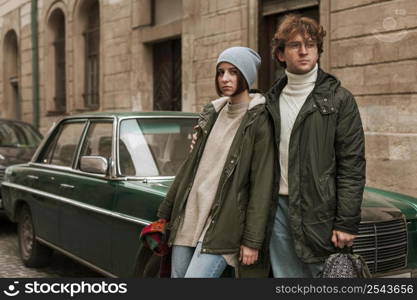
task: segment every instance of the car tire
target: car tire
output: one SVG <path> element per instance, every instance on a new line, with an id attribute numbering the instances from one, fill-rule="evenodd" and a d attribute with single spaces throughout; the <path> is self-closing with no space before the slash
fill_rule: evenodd
<path id="1" fill-rule="evenodd" d="M 33 225 L 32 216 L 29 207 L 25 205 L 20 211 L 18 221 L 18 234 L 19 250 L 20 256 L 25 266 L 30 267 L 42 267 L 48 264 L 50 258 L 52 254 L 52 249 L 48 248 L 37 241 L 35 237 L 35 229 Z"/>
<path id="2" fill-rule="evenodd" d="M 149 250 L 145 248 L 142 248 L 139 254 L 136 265 L 134 277 L 139 278 L 158 278 L 159 276 L 160 267 L 161 263 L 161 257 L 155 255 Z"/>

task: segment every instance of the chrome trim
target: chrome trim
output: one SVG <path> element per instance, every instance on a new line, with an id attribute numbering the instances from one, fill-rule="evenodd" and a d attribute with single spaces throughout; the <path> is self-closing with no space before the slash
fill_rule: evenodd
<path id="1" fill-rule="evenodd" d="M 54 130 L 59 122 L 54 122 L 47 132 L 46 134 L 38 146 L 31 158 L 30 162 L 35 162 L 40 154 L 40 153 L 44 147 L 44 146 Z"/>
<path id="2" fill-rule="evenodd" d="M 168 115 L 160 114 L 161 112 L 154 111 L 150 111 L 148 112 L 155 115 L 142 115 L 143 112 L 140 112 L 136 115 L 132 115 L 124 116 L 119 113 L 123 114 L 125 112 L 118 112 L 106 114 L 99 115 L 89 114 L 87 113 L 74 115 L 65 117 L 58 121 L 57 124 L 63 121 L 74 120 L 95 119 L 93 120 L 102 119 L 106 119 L 113 118 L 121 120 L 121 119 L 136 118 L 184 118 L 182 117 L 189 118 L 193 118 L 197 117 L 198 119 L 199 113 L 188 112 L 176 111 L 177 115 Z"/>
<path id="3" fill-rule="evenodd" d="M 48 164 L 36 163 L 30 162 L 29 165 L 30 166 L 40 167 L 52 170 L 59 171 L 64 171 L 79 175 L 83 175 L 84 176 L 97 178 L 109 180 L 114 180 L 117 178 L 111 178 L 101 174 L 96 174 L 84 172 L 80 170 L 71 168 L 72 167 L 66 167 Z"/>
<path id="4" fill-rule="evenodd" d="M 87 137 L 88 132 L 92 123 L 99 121 L 100 122 L 104 122 L 111 123 L 112 125 L 112 151 L 110 159 L 110 164 L 107 168 L 111 167 L 110 168 L 110 172 L 108 168 L 105 174 L 101 174 L 95 173 L 95 175 L 103 176 L 110 179 L 114 179 L 112 175 L 113 173 L 112 169 L 113 165 L 112 161 L 115 159 L 113 150 L 113 146 L 115 142 L 114 134 L 114 130 L 117 126 L 117 119 L 114 115 L 113 117 L 96 118 L 92 118 L 88 119 L 87 124 L 85 130 L 82 134 L 82 138 L 79 142 L 78 146 L 78 150 L 76 158 L 75 163 L 73 166 L 73 169 L 80 172 L 84 174 L 86 172 L 79 170 L 81 169 L 77 169 L 77 162 L 80 161 L 82 148 L 85 141 Z"/>
<path id="5" fill-rule="evenodd" d="M 29 162 L 28 165 L 31 166 L 43 167 L 49 169 L 61 171 L 72 171 L 73 169 L 71 167 L 55 165 L 53 164 L 46 164 L 34 162 Z"/>
<path id="6" fill-rule="evenodd" d="M 379 274 L 383 276 L 378 276 L 378 274 L 374 274 L 373 278 L 412 278 L 412 274 L 411 270 L 399 270 L 401 271 L 397 271 L 386 273 Z"/>
<path id="7" fill-rule="evenodd" d="M 194 115 L 179 115 L 165 116 L 161 115 L 149 116 L 131 116 L 121 117 L 117 117 L 119 121 L 125 120 L 128 119 L 133 119 L 154 118 L 163 119 L 182 118 L 194 118 L 198 120 L 199 116 L 197 113 Z"/>
<path id="8" fill-rule="evenodd" d="M 384 233 L 379 233 L 379 236 L 387 235 L 397 233 L 402 233 L 408 231 L 404 229 L 398 229 L 398 230 L 383 232 Z M 372 237 L 376 235 L 374 234 L 360 234 L 360 236 L 361 238 L 366 237 Z"/>
<path id="9" fill-rule="evenodd" d="M 48 164 L 37 163 L 29 162 L 28 165 L 31 166 L 44 168 L 57 171 L 66 171 L 75 174 L 90 177 L 98 178 L 108 180 L 119 181 L 136 180 L 140 180 L 144 181 L 145 180 L 149 181 L 172 180 L 176 177 L 174 176 L 159 176 L 147 177 L 141 176 L 135 177 L 137 176 L 112 177 L 109 177 L 105 175 L 96 174 L 84 172 L 80 170 L 69 168 L 71 167 L 66 167 Z M 114 164 L 113 160 L 111 164 Z"/>
<path id="10" fill-rule="evenodd" d="M 173 116 L 159 115 L 143 116 L 139 115 L 135 116 L 118 116 L 117 114 L 101 115 L 101 116 L 85 114 L 81 116 L 71 116 L 63 118 L 53 124 L 50 128 L 29 162 L 29 166 L 37 166 L 53 170 L 66 171 L 76 174 L 97 178 L 101 178 L 109 180 L 121 181 L 130 180 L 155 181 L 160 180 L 170 180 L 174 178 L 174 176 L 156 176 L 150 177 L 138 176 L 140 177 L 133 176 L 125 177 L 120 174 L 118 157 L 119 147 L 119 140 L 120 124 L 122 120 L 137 119 L 147 119 L 151 118 L 164 119 L 177 119 L 179 118 L 194 119 L 198 120 L 199 116 L 198 114 L 192 115 L 171 115 Z M 50 138 L 54 131 L 64 122 L 70 121 L 79 122 L 85 122 L 83 133 L 82 134 L 85 139 L 85 131 L 88 127 L 91 120 L 99 120 L 101 119 L 110 121 L 112 118 L 113 122 L 112 160 L 110 163 L 110 176 L 87 173 L 71 167 L 57 166 L 59 165 L 44 164 L 36 162 L 40 154 L 46 143 Z M 78 147 L 77 160 L 78 158 L 82 147 Z"/>
<path id="11" fill-rule="evenodd" d="M 135 217 L 128 216 L 120 213 L 111 212 L 111 211 L 93 206 L 88 204 L 86 204 L 64 197 L 41 191 L 21 185 L 8 182 L 4 182 L 3 185 L 13 188 L 36 194 L 42 196 L 54 199 L 58 201 L 78 207 L 101 214 L 105 215 L 126 221 L 140 225 L 145 226 L 151 224 L 151 222 Z"/>
<path id="12" fill-rule="evenodd" d="M 93 264 L 59 247 L 54 244 L 47 241 L 37 236 L 36 235 L 36 240 L 43 244 L 56 250 L 69 257 L 86 266 L 91 269 L 108 277 L 117 278 L 117 276 L 100 268 Z"/>
<path id="13" fill-rule="evenodd" d="M 172 180 L 176 177 L 174 176 L 162 176 L 158 177 L 158 176 L 153 177 L 137 176 L 139 177 L 131 176 L 127 176 L 123 178 L 127 181 L 130 180 L 141 180 L 145 182 L 143 183 L 147 183 L 150 181 L 155 181 L 168 180 Z"/>
<path id="14" fill-rule="evenodd" d="M 29 161 L 35 163 L 38 159 L 41 152 L 45 146 L 46 142 L 49 140 L 56 128 L 57 128 L 61 125 L 60 124 L 66 121 L 72 122 L 85 122 L 83 130 L 83 135 L 84 133 L 85 127 L 87 123 L 88 119 L 84 117 L 79 117 L 81 118 L 64 118 L 56 122 L 57 123 L 51 126 L 51 127 L 40 144 L 32 157 L 33 158 Z"/>
<path id="15" fill-rule="evenodd" d="M 104 175 L 107 174 L 109 166 L 108 161 L 107 159 L 101 156 L 81 156 L 79 157 L 80 167 L 80 171 L 89 173 L 98 174 Z"/>
<path id="16" fill-rule="evenodd" d="M 111 156 L 112 158 L 110 164 L 110 173 L 111 178 L 121 178 L 117 176 L 117 165 L 116 161 L 118 160 L 118 150 L 117 146 L 118 142 L 118 133 L 120 124 L 118 118 L 114 118 L 112 138 L 113 138 L 112 143 L 112 152 Z"/>
<path id="17" fill-rule="evenodd" d="M 362 222 L 359 226 L 359 231 L 353 245 L 353 252 L 362 255 L 372 273 L 375 274 L 390 272 L 404 268 L 407 264 L 408 250 L 408 232 L 406 229 L 406 221 L 403 215 L 399 218 L 395 218 L 378 222 Z M 393 256 L 390 254 L 395 250 L 397 255 Z M 387 241 L 385 237 L 394 236 Z"/>

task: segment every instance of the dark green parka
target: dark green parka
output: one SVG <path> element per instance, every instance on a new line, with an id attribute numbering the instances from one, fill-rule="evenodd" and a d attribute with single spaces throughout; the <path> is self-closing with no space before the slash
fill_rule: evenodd
<path id="1" fill-rule="evenodd" d="M 332 229 L 352 234 L 357 234 L 360 221 L 360 210 L 365 182 L 365 162 L 364 133 L 358 108 L 354 98 L 350 92 L 341 86 L 339 81 L 333 76 L 319 69 L 316 83 L 314 89 L 308 97 L 295 121 L 290 138 L 288 163 L 289 203 L 289 216 L 296 252 L 300 259 L 307 263 L 321 262 L 331 253 L 335 251 L 331 241 Z M 280 128 L 279 96 L 287 83 L 287 77 L 282 77 L 267 94 L 267 108 L 273 118 L 276 150 L 279 154 Z"/>
<path id="2" fill-rule="evenodd" d="M 239 253 L 241 244 L 256 249 L 265 248 L 266 227 L 271 206 L 273 183 L 274 161 L 275 157 L 272 121 L 265 108 L 265 97 L 259 97 L 250 102 L 249 107 L 240 124 L 229 151 L 216 194 L 213 206 L 210 213 L 212 221 L 204 237 L 202 248 L 203 253 L 221 254 Z M 208 137 L 221 109 L 226 103 L 226 98 L 221 98 L 204 107 L 198 122 L 196 145 L 180 169 L 165 199 L 161 204 L 158 211 L 158 217 L 168 219 L 170 232 L 169 245 L 172 245 L 181 220 L 184 214 L 187 200 Z"/>

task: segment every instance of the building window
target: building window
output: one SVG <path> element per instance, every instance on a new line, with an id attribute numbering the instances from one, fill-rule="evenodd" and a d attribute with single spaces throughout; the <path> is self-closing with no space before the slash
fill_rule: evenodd
<path id="1" fill-rule="evenodd" d="M 85 106 L 91 108 L 99 108 L 99 66 L 100 44 L 100 29 L 99 6 L 98 0 L 93 5 L 89 7 L 87 24 L 86 29 L 83 33 L 85 49 L 85 75 L 84 92 L 83 96 Z"/>
<path id="2" fill-rule="evenodd" d="M 65 16 L 61 9 L 55 9 L 52 13 L 48 23 L 51 35 L 52 35 L 52 52 L 53 58 L 51 62 L 54 69 L 51 71 L 54 77 L 53 79 L 54 87 L 52 93 L 53 105 L 50 106 L 50 111 L 58 113 L 66 113 L 66 42 L 65 35 L 66 37 Z"/>
<path id="3" fill-rule="evenodd" d="M 182 110 L 182 79 L 181 72 L 182 68 L 181 57 L 181 38 L 153 44 L 153 59 L 154 105 L 153 109 L 161 111 L 165 110 L 180 111 Z"/>
<path id="4" fill-rule="evenodd" d="M 16 33 L 14 30 L 10 30 L 6 35 L 4 41 L 4 58 L 3 69 L 4 87 L 3 96 L 5 107 L 6 112 L 7 110 L 7 117 L 19 120 L 21 119 L 21 101 L 20 96 L 19 71 L 19 66 L 18 41 Z"/>

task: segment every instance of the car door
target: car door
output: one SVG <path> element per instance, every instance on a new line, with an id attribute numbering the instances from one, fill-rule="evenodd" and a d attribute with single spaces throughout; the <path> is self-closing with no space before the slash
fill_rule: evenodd
<path id="1" fill-rule="evenodd" d="M 34 200 L 31 207 L 37 235 L 45 239 L 56 246 L 63 247 L 62 242 L 60 228 L 60 208 L 63 204 L 65 200 L 71 197 L 70 191 L 65 188 L 65 183 L 72 170 L 72 166 L 76 151 L 78 145 L 86 124 L 86 120 L 64 121 L 54 130 L 54 134 L 49 138 L 37 159 L 28 172 L 26 176 L 31 187 L 36 191 L 33 195 Z"/>
<path id="2" fill-rule="evenodd" d="M 82 156 L 100 156 L 106 158 L 111 165 L 112 148 L 113 122 L 110 118 L 105 120 L 90 120 L 89 122 L 85 137 L 82 142 L 74 168 L 75 172 L 68 177 L 66 182 L 67 188 L 71 190 L 71 199 L 75 202 L 66 204 L 61 207 L 61 236 L 65 249 L 97 267 L 102 271 L 111 272 L 110 263 L 110 227 L 111 211 L 113 203 L 114 189 L 114 183 L 105 175 L 101 175 L 83 172 L 80 168 L 79 161 Z"/>
<path id="3" fill-rule="evenodd" d="M 117 196 L 114 203 L 114 211 L 124 218 L 114 220 L 112 239 L 112 261 L 117 274 L 124 276 L 133 276 L 135 271 L 134 267 L 137 262 L 137 255 L 141 245 L 139 238 L 141 230 L 152 221 L 157 219 L 156 212 L 167 191 L 171 181 L 188 154 L 194 126 L 196 122 L 196 118 L 139 118 L 121 120 L 119 127 L 118 142 L 118 153 L 117 166 L 118 176 L 128 179 L 118 183 Z"/>

